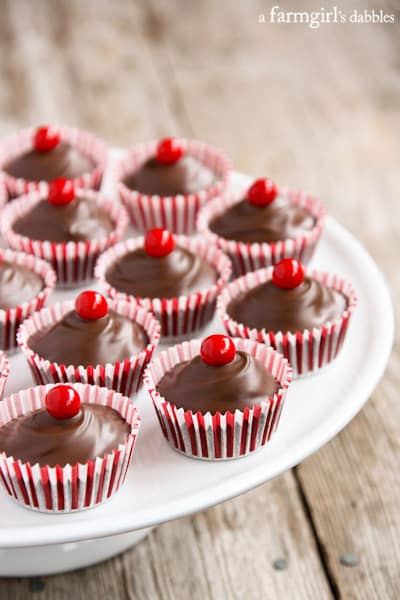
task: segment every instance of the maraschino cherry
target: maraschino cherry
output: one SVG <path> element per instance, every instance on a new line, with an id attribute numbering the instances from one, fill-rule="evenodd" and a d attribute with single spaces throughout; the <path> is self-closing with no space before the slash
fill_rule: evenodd
<path id="1" fill-rule="evenodd" d="M 163 228 L 155 228 L 148 231 L 146 234 L 144 242 L 144 249 L 147 254 L 154 257 L 162 257 L 171 253 L 175 247 L 175 239 L 171 232 Z"/>
<path id="2" fill-rule="evenodd" d="M 55 148 L 59 144 L 60 140 L 60 133 L 58 129 L 52 126 L 43 126 L 38 128 L 37 128 L 33 136 L 33 145 L 36 151 L 41 152 L 47 152 Z"/>
<path id="3" fill-rule="evenodd" d="M 100 293 L 96 291 L 89 290 L 81 292 L 76 299 L 75 306 L 76 313 L 83 319 L 88 320 L 96 320 L 105 317 L 108 313 L 108 304 L 106 298 Z"/>
<path id="4" fill-rule="evenodd" d="M 298 261 L 292 258 L 287 258 L 282 260 L 273 267 L 272 280 L 275 286 L 285 289 L 292 289 L 300 285 L 303 283 L 305 274 L 302 264 Z"/>
<path id="5" fill-rule="evenodd" d="M 47 394 L 45 400 L 45 407 L 48 413 L 53 417 L 57 419 L 68 419 L 73 417 L 79 413 L 81 406 L 80 396 L 72 386 L 66 385 L 55 385 Z"/>
<path id="6" fill-rule="evenodd" d="M 59 178 L 54 180 L 49 183 L 48 198 L 49 203 L 55 206 L 63 206 L 68 204 L 74 200 L 75 196 L 75 189 L 73 181 L 63 178 Z"/>
<path id="7" fill-rule="evenodd" d="M 225 335 L 219 334 L 215 334 L 209 336 L 203 340 L 200 350 L 200 356 L 205 363 L 210 366 L 220 366 L 228 364 L 234 360 L 236 353 L 236 348 L 231 338 Z"/>
<path id="8" fill-rule="evenodd" d="M 278 190 L 276 185 L 273 181 L 268 178 L 261 179 L 257 179 L 250 187 L 247 192 L 247 199 L 249 203 L 253 205 L 262 207 L 267 205 L 274 201 L 274 200 L 278 194 Z"/>
<path id="9" fill-rule="evenodd" d="M 172 164 L 176 162 L 181 159 L 184 153 L 184 149 L 181 142 L 175 138 L 165 138 L 160 141 L 157 147 L 156 154 L 156 159 L 159 163 L 166 164 Z"/>

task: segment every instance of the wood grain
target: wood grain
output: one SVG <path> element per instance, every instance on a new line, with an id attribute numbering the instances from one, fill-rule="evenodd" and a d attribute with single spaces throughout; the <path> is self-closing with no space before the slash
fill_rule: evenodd
<path id="1" fill-rule="evenodd" d="M 183 0 L 149 0 L 144 3 L 95 1 L 0 0 L 0 66 L 3 84 L 0 89 L 0 134 L 5 134 L 29 123 L 61 120 L 94 130 L 111 144 L 127 145 L 156 136 L 177 133 L 206 139 L 230 152 L 238 169 L 256 174 L 267 174 L 281 182 L 301 187 L 321 196 L 332 213 L 363 241 L 390 281 L 395 302 L 400 302 L 400 279 L 396 274 L 400 213 L 398 187 L 400 67 L 398 25 L 330 25 L 313 31 L 304 26 L 258 25 L 258 14 L 268 11 L 271 3 L 253 0 L 188 2 Z M 36 581 L 0 580 L 0 599 L 34 597 L 40 600 L 129 598 L 150 599 L 250 599 L 397 599 L 400 591 L 399 440 L 399 341 L 397 337 L 391 365 L 369 404 L 339 436 L 300 466 L 255 491 L 193 517 L 162 525 L 134 549 L 104 564 L 74 574 L 45 578 L 43 591 L 34 592 Z M 397 3 L 364 1 L 362 7 L 397 11 Z M 359 566 L 343 567 L 339 558 L 348 552 L 359 556 Z M 287 570 L 276 571 L 272 563 L 281 557 L 289 561 Z M 310 9 L 306 1 L 296 2 L 296 10 Z M 339 3 L 347 12 L 360 3 Z"/>

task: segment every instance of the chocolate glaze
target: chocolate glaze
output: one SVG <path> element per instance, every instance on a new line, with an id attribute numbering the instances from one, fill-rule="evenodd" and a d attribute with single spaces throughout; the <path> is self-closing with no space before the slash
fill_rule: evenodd
<path id="1" fill-rule="evenodd" d="M 12 227 L 14 231 L 31 239 L 54 242 L 58 243 L 71 241 L 75 242 L 91 240 L 98 240 L 103 238 L 113 231 L 114 225 L 106 210 L 93 200 L 84 197 L 84 192 L 80 192 L 72 202 L 63 206 L 54 206 L 45 199 L 35 204 L 31 210 L 15 221 Z"/>
<path id="2" fill-rule="evenodd" d="M 126 254 L 116 261 L 106 272 L 106 280 L 119 291 L 127 294 L 144 298 L 171 298 L 196 292 L 213 284 L 217 279 L 216 269 L 209 263 L 184 248 L 177 246 L 171 253 L 163 257 L 151 257 L 141 248 Z"/>
<path id="3" fill-rule="evenodd" d="M 73 310 L 66 314 L 60 321 L 49 328 L 35 333 L 28 341 L 29 347 L 40 356 L 58 364 L 92 366 L 120 361 L 127 359 L 143 350 L 150 341 L 142 326 L 135 322 L 118 314 L 112 310 L 103 318 L 94 320 L 84 320 Z"/>
<path id="4" fill-rule="evenodd" d="M 244 292 L 231 301 L 227 308 L 228 315 L 237 322 L 242 323 L 251 328 L 264 329 L 275 332 L 290 332 L 301 331 L 305 329 L 311 330 L 315 327 L 319 328 L 325 324 L 339 317 L 347 307 L 347 301 L 341 293 L 326 286 L 314 279 L 306 277 L 302 284 L 292 289 L 283 289 L 276 286 L 270 281 L 254 288 L 248 292 Z"/>
<path id="5" fill-rule="evenodd" d="M 118 448 L 119 444 L 124 443 L 130 432 L 130 425 L 113 409 L 105 406 L 92 404 L 82 404 L 80 412 L 73 418 L 62 420 L 51 417 L 44 408 L 32 413 L 14 419 L 0 428 L 0 451 L 4 451 L 7 455 L 33 465 L 37 463 L 41 466 L 51 466 L 82 463 L 86 463 L 111 451 Z"/>
<path id="6" fill-rule="evenodd" d="M 144 194 L 166 196 L 182 194 L 192 194 L 210 187 L 216 182 L 218 178 L 214 172 L 197 159 L 189 155 L 185 155 L 179 160 L 172 164 L 161 164 L 153 157 L 143 164 L 139 170 L 126 176 L 124 180 L 124 184 L 131 189 Z"/>
<path id="7" fill-rule="evenodd" d="M 271 242 L 294 238 L 313 228 L 315 224 L 315 218 L 307 209 L 292 202 L 286 197 L 280 196 L 267 206 L 260 207 L 252 205 L 245 199 L 234 205 L 221 215 L 213 219 L 209 225 L 210 230 L 223 238 L 252 243 Z"/>
<path id="8" fill-rule="evenodd" d="M 93 170 L 96 165 L 91 158 L 81 152 L 66 142 L 61 141 L 56 147 L 47 152 L 39 152 L 33 149 L 12 159 L 3 166 L 3 170 L 15 178 L 21 178 L 31 181 L 49 181 L 61 177 L 69 179 L 73 179 Z"/>
<path id="9" fill-rule="evenodd" d="M 0 259 L 0 309 L 4 310 L 18 306 L 36 297 L 44 287 L 44 283 L 41 277 L 36 273 L 26 267 L 6 261 Z"/>
<path id="10" fill-rule="evenodd" d="M 222 366 L 209 366 L 198 356 L 189 361 L 181 362 L 164 375 L 157 387 L 158 392 L 170 403 L 180 408 L 194 412 L 204 413 L 208 411 L 212 413 L 239 410 L 259 404 L 278 391 L 279 387 L 278 382 L 259 360 L 242 351 L 237 351 L 235 358 L 232 362 Z"/>

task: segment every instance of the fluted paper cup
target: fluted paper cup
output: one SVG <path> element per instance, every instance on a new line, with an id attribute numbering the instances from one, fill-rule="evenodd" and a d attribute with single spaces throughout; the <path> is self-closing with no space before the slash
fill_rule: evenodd
<path id="1" fill-rule="evenodd" d="M 131 430 L 125 442 L 116 447 L 113 451 L 86 463 L 52 467 L 26 463 L 0 452 L 0 480 L 6 492 L 22 506 L 43 512 L 58 513 L 67 513 L 92 508 L 112 497 L 119 489 L 124 482 L 132 457 L 140 425 L 140 417 L 136 408 L 129 399 L 120 394 L 106 388 L 76 383 L 74 387 L 79 394 L 83 403 L 107 406 L 117 411 L 129 425 Z M 54 386 L 46 385 L 23 390 L 8 397 L 0 404 L 0 428 L 12 420 L 44 407 L 46 394 Z"/>
<path id="2" fill-rule="evenodd" d="M 40 310 L 45 304 L 51 292 L 56 284 L 56 275 L 54 271 L 48 263 L 33 256 L 28 254 L 7 249 L 0 249 L 0 261 L 6 261 L 27 268 L 40 276 L 43 281 L 43 287 L 39 294 L 18 306 L 6 309 L 0 309 L 0 349 L 9 351 L 17 347 L 16 336 L 17 331 L 22 321 L 36 311 Z"/>
<path id="3" fill-rule="evenodd" d="M 89 241 L 79 241 L 57 242 L 33 240 L 14 231 L 13 226 L 17 219 L 29 212 L 35 205 L 47 197 L 47 193 L 33 192 L 17 199 L 7 205 L 2 212 L 0 220 L 1 229 L 4 237 L 10 247 L 31 254 L 48 261 L 57 273 L 58 285 L 65 287 L 73 287 L 93 278 L 94 265 L 98 256 L 104 251 L 123 237 L 129 221 L 126 211 L 120 203 L 92 190 L 77 190 L 77 196 L 81 195 L 96 202 L 106 210 L 114 224 L 114 230 L 102 239 Z"/>
<path id="4" fill-rule="evenodd" d="M 286 197 L 294 204 L 307 208 L 316 221 L 313 228 L 294 238 L 270 243 L 247 243 L 223 238 L 212 231 L 209 227 L 212 220 L 221 215 L 234 205 L 243 200 L 244 193 L 215 198 L 200 210 L 197 222 L 197 230 L 210 242 L 215 244 L 229 256 L 232 262 L 234 277 L 276 264 L 285 258 L 294 258 L 306 264 L 310 261 L 320 239 L 325 221 L 326 211 L 320 200 L 305 193 L 287 188 L 281 187 L 278 194 Z"/>
<path id="5" fill-rule="evenodd" d="M 258 341 L 267 344 L 275 349 L 288 359 L 293 371 L 294 377 L 313 374 L 334 360 L 338 354 L 343 344 L 351 317 L 357 304 L 357 299 L 354 289 L 350 283 L 334 274 L 307 269 L 306 275 L 343 294 L 347 300 L 347 308 L 339 318 L 327 323 L 321 327 L 310 330 L 287 332 L 277 332 L 247 327 L 245 323 L 238 323 L 229 316 L 228 306 L 237 296 L 271 280 L 273 267 L 253 272 L 231 282 L 223 291 L 217 300 L 217 310 L 229 335 Z"/>
<path id="6" fill-rule="evenodd" d="M 7 357 L 4 353 L 0 351 L 0 400 L 2 400 L 6 383 L 9 375 L 9 363 Z"/>
<path id="7" fill-rule="evenodd" d="M 21 325 L 17 335 L 18 343 L 28 362 L 35 380 L 38 384 L 55 383 L 72 383 L 79 382 L 111 388 L 127 396 L 137 391 L 141 383 L 144 369 L 151 358 L 159 340 L 160 332 L 160 325 L 152 314 L 134 302 L 128 302 L 114 300 L 109 302 L 110 309 L 142 326 L 149 337 L 149 343 L 143 350 L 132 356 L 127 356 L 124 360 L 111 363 L 88 366 L 76 365 L 68 365 L 52 362 L 34 352 L 29 346 L 30 338 L 39 331 L 43 331 L 59 322 L 67 313 L 74 309 L 74 301 L 67 301 L 53 305 L 34 314 Z"/>
<path id="8" fill-rule="evenodd" d="M 119 259 L 128 253 L 143 247 L 144 243 L 144 237 L 133 238 L 119 243 L 111 248 L 100 257 L 95 268 L 95 276 L 109 297 L 129 301 L 135 300 L 141 305 L 153 312 L 161 324 L 161 333 L 164 338 L 172 339 L 186 336 L 201 328 L 211 320 L 215 312 L 216 298 L 231 276 L 231 263 L 227 256 L 214 246 L 185 236 L 175 236 L 176 244 L 192 252 L 215 267 L 218 278 L 214 284 L 189 295 L 172 298 L 143 298 L 131 296 L 119 291 L 108 283 L 106 276 L 108 269 Z"/>
<path id="9" fill-rule="evenodd" d="M 66 127 L 59 127 L 61 140 L 67 142 L 95 162 L 95 167 L 90 171 L 81 175 L 73 180 L 76 188 L 80 188 L 99 189 L 108 157 L 108 150 L 106 145 L 101 140 L 91 133 L 76 128 Z M 44 181 L 31 181 L 20 178 L 15 178 L 2 169 L 9 161 L 26 152 L 30 151 L 33 147 L 32 139 L 35 132 L 35 128 L 30 128 L 22 130 L 15 134 L 11 135 L 0 142 L 0 171 L 3 171 L 8 194 L 10 198 L 21 196 L 33 191 L 39 191 L 46 194 L 48 190 L 48 182 Z"/>
<path id="10" fill-rule="evenodd" d="M 146 369 L 144 383 L 152 401 L 164 436 L 172 448 L 190 457 L 211 460 L 223 460 L 243 457 L 259 449 L 267 443 L 277 428 L 284 403 L 291 380 L 291 369 L 286 359 L 271 348 L 251 340 L 233 339 L 237 350 L 243 351 L 258 359 L 278 381 L 280 386 L 278 392 L 264 400 L 261 404 L 241 410 L 229 411 L 224 413 L 200 412 L 194 413 L 169 403 L 167 398 L 162 397 L 157 390 L 158 385 L 164 375 L 178 364 L 192 359 L 200 353 L 201 340 L 187 341 L 163 351 Z"/>
<path id="11" fill-rule="evenodd" d="M 0 172 L 0 212 L 8 202 L 8 194 L 5 183 L 4 178 L 4 174 Z"/>
<path id="12" fill-rule="evenodd" d="M 126 156 L 114 165 L 112 175 L 117 184 L 119 194 L 129 213 L 133 225 L 138 231 L 143 232 L 156 227 L 163 227 L 175 233 L 190 234 L 195 232 L 197 215 L 200 208 L 212 198 L 223 193 L 226 187 L 231 167 L 231 162 L 221 151 L 212 147 L 206 143 L 194 140 L 181 140 L 187 154 L 196 158 L 215 173 L 220 178 L 214 185 L 193 194 L 180 194 L 172 196 L 146 195 L 127 187 L 123 182 L 124 177 L 140 168 L 142 164 L 155 155 L 158 141 L 153 141 L 130 148 L 127 152 Z"/>

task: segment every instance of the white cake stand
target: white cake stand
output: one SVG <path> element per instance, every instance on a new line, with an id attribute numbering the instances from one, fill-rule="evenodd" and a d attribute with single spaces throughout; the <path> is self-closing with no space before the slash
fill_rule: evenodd
<path id="1" fill-rule="evenodd" d="M 94 509 L 67 515 L 42 514 L 20 507 L 1 489 L 0 498 L 0 576 L 26 576 L 50 574 L 84 567 L 106 559 L 137 543 L 157 524 L 199 511 L 247 491 L 269 480 L 297 464 L 335 436 L 364 405 L 382 375 L 390 355 L 394 331 L 393 309 L 387 286 L 375 263 L 358 241 L 343 227 L 330 217 L 313 263 L 317 267 L 333 271 L 351 280 L 358 293 L 359 303 L 341 354 L 333 364 L 316 376 L 295 381 L 289 393 L 278 431 L 271 442 L 258 453 L 240 460 L 217 463 L 189 459 L 172 450 L 162 436 L 154 411 L 143 390 L 136 399 L 143 421 L 133 462 L 123 489 L 107 503 Z M 6 394 L 32 385 L 31 376 L 23 356 L 18 353 L 11 357 L 11 373 Z M 76 296 L 75 292 L 54 292 L 51 303 Z M 200 335 L 223 330 L 216 318 Z M 249 179 L 236 173 L 231 181 L 234 186 L 244 185 Z"/>

